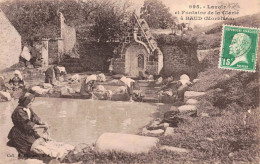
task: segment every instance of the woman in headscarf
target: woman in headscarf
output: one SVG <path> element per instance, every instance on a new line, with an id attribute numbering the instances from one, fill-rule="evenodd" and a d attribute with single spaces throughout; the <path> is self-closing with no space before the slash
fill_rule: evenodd
<path id="1" fill-rule="evenodd" d="M 130 101 L 140 101 L 141 97 L 142 97 L 139 84 L 134 80 L 130 78 L 126 78 L 124 75 L 120 80 L 124 83 L 127 88 L 127 94 L 129 95 L 130 99 Z"/>
<path id="2" fill-rule="evenodd" d="M 181 101 L 185 100 L 184 99 L 184 94 L 186 90 L 187 92 L 187 90 L 192 83 L 191 84 L 190 79 L 188 75 L 184 74 L 180 76 L 180 80 L 178 81 L 179 85 L 178 89 L 177 90 L 178 99 Z"/>
<path id="3" fill-rule="evenodd" d="M 58 66 L 52 66 L 48 68 L 45 72 L 45 83 L 49 83 L 53 85 L 53 84 L 58 77 L 59 79 L 59 73 L 58 73 L 59 71 L 57 67 Z"/>
<path id="4" fill-rule="evenodd" d="M 66 69 L 65 67 L 61 66 L 57 66 L 56 69 L 57 67 L 56 74 L 56 79 L 60 81 L 61 81 L 61 79 L 65 78 L 63 76 L 67 74 Z"/>
<path id="5" fill-rule="evenodd" d="M 93 91 L 97 88 L 96 81 L 102 82 L 106 81 L 106 78 L 104 74 L 102 73 L 101 73 L 97 75 L 95 74 L 88 76 L 83 82 L 81 86 L 80 93 L 83 96 L 87 98 L 91 98 L 89 97 L 93 96 Z"/>
<path id="6" fill-rule="evenodd" d="M 19 70 L 15 70 L 13 76 L 9 81 L 9 83 L 12 87 L 13 90 L 17 90 L 19 88 L 23 88 L 24 86 L 24 81 L 20 71 Z"/>
<path id="7" fill-rule="evenodd" d="M 50 138 L 47 130 L 48 126 L 46 123 L 42 122 L 40 118 L 35 114 L 31 108 L 31 105 L 34 100 L 35 96 L 29 93 L 25 93 L 25 95 L 20 98 L 18 104 L 11 117 L 14 125 L 10 131 L 8 135 L 9 142 L 7 143 L 8 145 L 16 148 L 19 153 L 19 157 L 39 157 L 39 158 L 43 155 L 47 157 L 56 158 L 62 160 L 70 151 L 74 149 L 74 146 L 55 141 Z M 44 129 L 42 137 L 37 133 L 36 129 L 40 129 L 40 127 Z"/>
<path id="8" fill-rule="evenodd" d="M 96 87 L 97 75 L 91 75 L 87 77 L 83 82 L 81 86 L 80 93 L 83 96 L 87 96 L 87 98 L 90 98 L 92 95 L 94 88 Z"/>
<path id="9" fill-rule="evenodd" d="M 10 131 L 8 135 L 8 139 L 9 139 L 8 145 L 16 148 L 20 155 L 30 155 L 31 153 L 31 147 L 35 141 L 39 138 L 40 138 L 39 134 L 36 131 L 36 129 L 41 128 L 48 129 L 48 125 L 46 123 L 42 122 L 40 118 L 35 114 L 31 108 L 31 105 L 35 98 L 34 94 L 26 93 L 24 95 L 19 98 L 18 106 L 16 108 L 13 112 L 11 117 L 14 125 Z"/>

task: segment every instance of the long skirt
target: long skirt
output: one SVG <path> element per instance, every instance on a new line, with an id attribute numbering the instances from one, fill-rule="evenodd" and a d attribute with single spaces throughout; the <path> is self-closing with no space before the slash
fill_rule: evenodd
<path id="1" fill-rule="evenodd" d="M 15 127 L 13 127 L 10 131 L 8 135 L 9 143 L 11 143 L 13 147 L 15 147 L 19 153 L 25 155 L 25 154 L 29 154 L 30 152 L 31 147 L 34 142 L 40 137 L 38 134 L 33 132 L 33 133 L 28 134 L 23 132 L 19 129 Z"/>
<path id="2" fill-rule="evenodd" d="M 53 84 L 53 77 L 48 75 L 46 75 L 45 78 L 45 83 L 48 83 Z"/>

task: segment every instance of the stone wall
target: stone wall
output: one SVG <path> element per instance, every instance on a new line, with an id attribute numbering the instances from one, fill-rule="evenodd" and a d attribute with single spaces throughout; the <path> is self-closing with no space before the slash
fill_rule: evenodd
<path id="1" fill-rule="evenodd" d="M 185 46 L 180 47 L 180 46 L 171 45 L 165 44 L 167 45 L 163 45 L 160 47 L 162 51 L 163 55 L 163 69 L 161 73 L 164 76 L 172 76 L 178 78 L 180 74 L 184 74 L 183 73 L 187 74 L 192 77 L 195 77 L 198 71 L 198 65 L 199 63 L 197 58 L 196 51 L 193 47 Z"/>
<path id="2" fill-rule="evenodd" d="M 58 41 L 56 40 L 49 40 L 48 45 L 49 64 L 57 64 L 58 62 Z"/>
<path id="3" fill-rule="evenodd" d="M 216 49 L 201 50 L 197 50 L 197 53 L 200 64 L 200 67 L 204 69 L 208 67 L 215 66 L 215 68 L 218 64 L 220 51 L 220 48 L 214 48 Z"/>
<path id="4" fill-rule="evenodd" d="M 146 66 L 146 70 L 149 74 L 156 75 L 157 75 L 158 67 L 158 63 L 156 62 L 149 62 L 151 61 L 147 62 Z"/>
<path id="5" fill-rule="evenodd" d="M 114 71 L 114 73 L 119 74 L 125 74 L 125 63 L 124 59 L 118 58 L 116 59 L 115 60 L 113 69 Z"/>
<path id="6" fill-rule="evenodd" d="M 215 59 L 218 58 L 220 52 L 220 48 L 215 48 L 215 49 L 199 50 L 197 50 L 197 55 L 199 62 L 201 62 L 205 59 L 210 61 L 211 62 L 215 62 Z"/>

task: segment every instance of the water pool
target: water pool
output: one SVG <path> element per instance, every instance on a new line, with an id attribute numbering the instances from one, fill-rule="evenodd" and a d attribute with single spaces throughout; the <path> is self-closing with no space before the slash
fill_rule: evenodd
<path id="1" fill-rule="evenodd" d="M 37 97 L 32 106 L 33 109 L 42 120 L 46 122 L 51 126 L 50 131 L 52 138 L 58 141 L 68 143 L 74 145 L 81 143 L 85 143 L 92 144 L 102 133 L 106 132 L 127 133 L 134 134 L 138 132 L 140 128 L 146 125 L 152 119 L 151 114 L 157 111 L 157 105 L 145 103 L 129 102 L 109 101 L 91 100 L 73 99 L 51 98 L 41 98 Z M 11 102 L 0 103 L 0 108 L 2 109 L 0 112 L 1 117 L 0 122 L 0 128 L 5 129 L 5 133 L 1 133 L 1 138 L 5 138 L 12 125 L 11 119 L 10 117 L 13 110 L 17 105 L 17 101 Z"/>

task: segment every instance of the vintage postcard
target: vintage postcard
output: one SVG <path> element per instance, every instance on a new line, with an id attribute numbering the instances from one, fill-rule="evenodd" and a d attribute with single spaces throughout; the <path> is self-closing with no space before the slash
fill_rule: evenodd
<path id="1" fill-rule="evenodd" d="M 118 0 L 0 0 L 0 163 L 16 164 L 97 163 L 148 163 L 260 163 L 260 143 L 259 78 L 259 50 L 260 0 L 230 0 Z"/>

